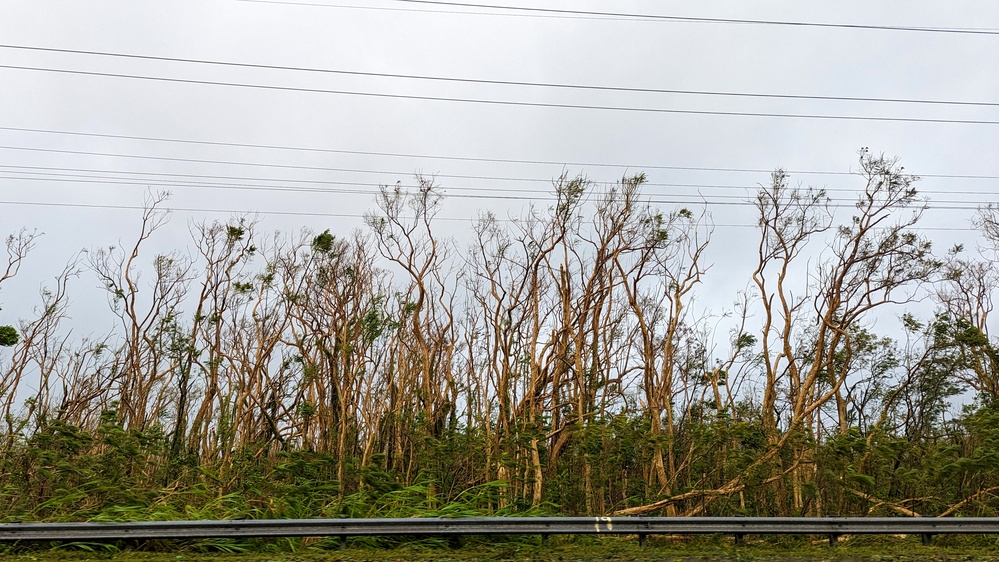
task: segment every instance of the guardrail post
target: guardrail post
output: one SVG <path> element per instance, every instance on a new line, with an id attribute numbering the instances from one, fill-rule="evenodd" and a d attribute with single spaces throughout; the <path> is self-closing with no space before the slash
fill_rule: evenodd
<path id="1" fill-rule="evenodd" d="M 347 548 L 347 536 L 345 535 L 340 535 L 339 538 L 339 543 L 338 548 L 342 550 Z"/>
<path id="2" fill-rule="evenodd" d="M 838 540 L 840 535 L 836 533 L 829 533 L 828 538 L 830 547 L 834 547 L 838 545 Z M 831 518 L 836 516 L 830 515 L 825 515 L 826 518 Z"/>
<path id="3" fill-rule="evenodd" d="M 744 544 L 744 534 L 742 533 L 735 533 L 734 536 L 734 541 L 736 546 L 743 546 Z"/>
<path id="4" fill-rule="evenodd" d="M 547 533 L 542 533 L 541 536 L 541 545 L 544 546 L 548 546 L 549 544 L 549 536 L 551 536 Z"/>
<path id="5" fill-rule="evenodd" d="M 643 533 L 639 532 L 638 535 L 639 546 L 644 548 L 647 544 L 647 533 Z M 640 520 L 645 516 L 640 514 L 638 517 Z M 649 527 L 648 523 L 645 523 L 644 528 L 648 528 Z"/>
<path id="6" fill-rule="evenodd" d="M 928 533 L 921 533 L 921 542 L 923 546 L 932 546 L 932 534 Z M 922 517 L 921 515 L 917 515 L 917 517 Z"/>

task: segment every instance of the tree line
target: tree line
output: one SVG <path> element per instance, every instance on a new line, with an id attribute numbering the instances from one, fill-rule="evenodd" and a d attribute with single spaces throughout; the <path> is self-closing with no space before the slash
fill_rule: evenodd
<path id="1" fill-rule="evenodd" d="M 482 211 L 466 244 L 438 235 L 434 220 L 444 197 L 432 178 L 418 177 L 417 189 L 381 188 L 363 231 L 266 234 L 252 217 L 192 224 L 190 248 L 148 257 L 149 240 L 166 221 L 166 194 L 151 195 L 132 243 L 90 249 L 71 262 L 42 293 L 36 315 L 0 329 L 0 505 L 15 518 L 146 516 L 167 509 L 176 516 L 198 516 L 204 506 L 234 505 L 241 516 L 382 515 L 386 513 L 443 513 L 456 504 L 472 513 L 518 513 L 714 515 L 994 515 L 999 503 L 999 353 L 987 330 L 998 272 L 989 252 L 999 247 L 999 214 L 991 207 L 980 208 L 976 222 L 986 244 L 977 256 L 958 247 L 939 253 L 918 225 L 927 204 L 897 159 L 860 151 L 857 197 L 845 221 L 823 189 L 796 186 L 782 169 L 754 194 L 756 264 L 729 314 L 730 333 L 717 334 L 714 322 L 692 306 L 699 286 L 710 271 L 711 217 L 705 212 L 651 205 L 642 196 L 643 173 L 601 191 L 585 178 L 564 176 L 553 182 L 554 202 L 507 221 Z M 99 280 L 117 325 L 109 335 L 77 339 L 67 330 L 70 282 L 80 276 Z M 8 237 L 0 284 L 15 276 L 37 242 L 37 233 L 25 229 Z M 900 325 L 877 334 L 874 315 L 895 314 Z M 929 300 L 935 312 L 926 318 L 908 312 L 905 305 Z"/>

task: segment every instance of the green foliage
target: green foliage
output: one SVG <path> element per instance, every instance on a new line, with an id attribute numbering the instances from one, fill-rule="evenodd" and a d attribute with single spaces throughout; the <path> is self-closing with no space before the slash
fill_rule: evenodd
<path id="1" fill-rule="evenodd" d="M 751 348 L 756 345 L 757 341 L 756 336 L 748 333 L 741 333 L 736 340 L 735 345 L 736 349 L 742 350 Z"/>
<path id="2" fill-rule="evenodd" d="M 8 347 L 16 345 L 19 340 L 19 334 L 15 328 L 11 326 L 0 326 L 0 347 Z"/>
<path id="3" fill-rule="evenodd" d="M 0 440 L 0 509 L 7 520 L 132 520 L 294 517 L 456 517 L 532 514 L 604 515 L 666 499 L 670 512 L 707 515 L 941 514 L 988 515 L 999 513 L 999 354 L 983 327 L 953 311 L 925 320 L 903 314 L 904 343 L 874 333 L 863 313 L 877 301 L 909 298 L 895 289 L 897 278 L 925 282 L 936 262 L 927 241 L 906 228 L 892 230 L 888 216 L 867 230 L 860 214 L 840 229 L 824 258 L 856 257 L 841 288 L 823 286 L 838 270 L 820 263 L 804 293 L 790 291 L 803 269 L 787 269 L 788 292 L 772 302 L 795 327 L 783 334 L 777 324 L 755 322 L 754 297 L 746 294 L 744 321 L 724 346 L 687 298 L 707 268 L 700 260 L 703 214 L 687 208 L 666 209 L 642 203 L 636 191 L 648 178 L 638 173 L 588 202 L 593 183 L 583 177 L 558 179 L 553 208 L 535 210 L 504 233 L 491 215 L 477 254 L 460 263 L 453 243 L 430 236 L 433 185 L 421 182 L 422 199 L 384 192 L 385 216 L 368 218 L 378 240 L 338 238 L 327 229 L 310 240 L 268 244 L 263 266 L 252 272 L 252 228 L 240 220 L 211 233 L 229 256 L 196 282 L 199 267 L 173 253 L 155 258 L 159 281 L 114 278 L 124 261 L 111 260 L 104 283 L 134 332 L 86 357 L 28 348 L 25 360 L 54 373 L 36 389 L 14 368 L 3 382 L 6 432 Z M 790 187 L 787 174 L 777 170 L 771 194 L 756 201 L 766 223 L 762 250 L 776 252 L 756 275 L 767 277 L 801 250 L 792 240 L 831 228 L 825 191 Z M 885 211 L 917 205 L 911 182 L 891 161 L 862 152 L 862 169 L 873 177 L 866 201 L 887 201 Z M 181 321 L 188 297 L 169 292 L 171 283 L 202 289 L 202 306 L 190 326 Z M 252 541 L 216 540 L 193 544 L 198 551 L 240 553 L 260 546 Z M 968 271 L 953 267 L 942 276 L 946 282 L 970 282 Z M 0 347 L 17 344 L 18 331 L 0 326 Z M 144 317 L 126 318 L 150 300 L 163 299 Z M 31 339 L 39 345 L 63 341 L 43 331 Z M 954 412 L 955 403 L 974 393 L 965 411 Z M 407 223 L 411 210 L 428 222 Z M 984 296 L 993 279 L 982 273 Z M 411 277 L 399 286 L 396 269 Z M 594 222 L 583 215 L 597 206 Z"/>
<path id="4" fill-rule="evenodd" d="M 330 230 L 326 229 L 324 232 L 314 237 L 311 246 L 314 252 L 322 255 L 329 256 L 333 253 L 335 240 L 335 236 L 331 234 Z"/>
<path id="5" fill-rule="evenodd" d="M 246 229 L 242 226 L 238 225 L 227 225 L 226 230 L 226 234 L 229 241 L 233 243 L 239 241 L 243 239 L 246 233 Z"/>
<path id="6" fill-rule="evenodd" d="M 166 480 L 169 451 L 164 434 L 156 427 L 139 432 L 120 426 L 115 409 L 105 412 L 98 430 L 91 433 L 57 419 L 44 422 L 27 443 L 0 457 L 0 471 L 6 475 L 0 497 L 6 520 L 65 520 L 126 521 L 184 519 L 352 517 L 466 517 L 499 515 L 603 513 L 652 501 L 657 491 L 648 489 L 643 473 L 655 445 L 649 434 L 649 420 L 639 416 L 617 415 L 574 429 L 566 447 L 554 462 L 543 448 L 542 460 L 547 464 L 544 503 L 532 507 L 509 481 L 477 481 L 484 435 L 465 429 L 448 430 L 422 443 L 419 455 L 411 459 L 422 469 L 412 476 L 391 467 L 391 458 L 379 453 L 358 469 L 350 461 L 321 452 L 289 449 L 260 457 L 254 444 L 234 455 L 227 466 L 204 461 L 184 465 L 174 480 Z M 905 506 L 928 515 L 939 512 L 982 489 L 999 485 L 999 412 L 986 408 L 969 409 L 950 430 L 961 440 L 909 441 L 879 429 L 866 435 L 857 426 L 817 443 L 804 432 L 791 438 L 787 448 L 814 447 L 818 477 L 802 487 L 802 498 L 811 503 L 820 502 L 829 515 L 896 514 L 880 499 L 921 498 Z M 774 514 L 780 500 L 766 483 L 791 463 L 791 457 L 779 457 L 761 465 L 758 461 L 768 449 L 768 433 L 758 422 L 742 420 L 746 405 L 735 412 L 718 412 L 706 407 L 671 438 L 688 452 L 689 463 L 680 474 L 691 484 L 674 492 L 718 487 L 736 475 L 743 475 L 746 488 L 741 500 L 735 496 L 714 499 L 703 513 L 711 515 Z M 194 550 L 235 553 L 258 548 L 249 542 L 222 540 L 192 544 Z M 994 496 L 983 496 L 960 509 L 963 515 L 991 515 L 999 512 Z M 340 469 L 355 483 L 345 487 L 336 479 Z"/>
<path id="7" fill-rule="evenodd" d="M 366 345 L 370 345 L 386 331 L 396 327 L 383 310 L 384 298 L 380 296 L 376 296 L 368 309 L 366 310 L 362 319 L 363 333 L 363 340 Z"/>

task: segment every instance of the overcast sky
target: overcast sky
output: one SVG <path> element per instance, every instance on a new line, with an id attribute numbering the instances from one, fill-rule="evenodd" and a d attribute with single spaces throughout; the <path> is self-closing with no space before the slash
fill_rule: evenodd
<path id="1" fill-rule="evenodd" d="M 0 235 L 28 226 L 46 233 L 20 277 L 2 288 L 0 325 L 30 311 L 38 287 L 79 250 L 134 238 L 145 193 L 153 185 L 174 192 L 169 206 L 179 209 L 157 243 L 163 248 L 187 246 L 190 221 L 228 217 L 235 211 L 260 212 L 263 230 L 329 229 L 340 235 L 360 226 L 378 185 L 411 184 L 414 171 L 433 175 L 449 196 L 441 213 L 446 232 L 461 239 L 480 208 L 517 217 L 531 201 L 545 206 L 551 180 L 565 169 L 605 183 L 642 170 L 650 179 L 645 193 L 665 209 L 706 204 L 717 226 L 710 260 L 725 279 L 750 280 L 744 256 L 753 251 L 751 192 L 777 166 L 794 171 L 793 181 L 829 188 L 834 199 L 849 200 L 860 181 L 842 173 L 856 170 L 858 147 L 899 156 L 910 172 L 928 176 L 918 186 L 932 201 L 923 224 L 939 245 L 978 240 L 969 223 L 976 205 L 996 200 L 999 169 L 999 4 L 994 1 L 676 2 L 661 0 L 496 0 L 479 4 L 653 16 L 644 18 L 549 11 L 528 11 L 396 0 L 317 0 L 274 2 L 245 0 L 147 1 L 0 0 Z M 810 99 L 806 97 L 869 98 L 947 102 L 913 103 Z M 598 86 L 605 90 L 486 83 L 482 81 Z M 703 19 L 839 24 L 846 27 L 707 21 Z M 710 95 L 706 93 L 802 96 L 798 98 Z M 702 94 L 627 91 L 623 89 L 688 91 Z M 935 28 L 930 32 L 871 27 Z M 430 80 L 376 74 L 460 79 Z"/>

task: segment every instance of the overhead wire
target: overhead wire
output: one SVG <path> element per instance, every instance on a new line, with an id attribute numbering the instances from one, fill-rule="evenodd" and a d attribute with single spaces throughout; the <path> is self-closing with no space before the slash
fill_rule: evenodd
<path id="1" fill-rule="evenodd" d="M 646 170 L 667 170 L 736 173 L 772 173 L 774 169 L 712 167 L 708 166 L 678 166 L 647 164 L 543 160 L 491 158 L 479 157 L 402 153 L 382 151 L 361 151 L 285 145 L 261 144 L 116 134 L 5 126 L 0 126 L 0 130 L 58 135 L 127 140 L 133 140 L 207 146 L 259 149 L 317 153 L 471 162 L 559 166 L 568 166 Z M 123 155 L 107 153 L 19 147 L 7 147 L 12 149 L 70 153 L 77 154 L 151 159 L 156 160 L 217 163 L 310 170 L 330 170 L 322 167 L 282 165 L 200 159 Z M 918 176 L 925 178 L 977 179 L 987 180 L 999 179 L 999 175 L 926 173 Z M 855 172 L 843 171 L 787 169 L 787 173 L 818 175 L 856 175 Z"/>
<path id="2" fill-rule="evenodd" d="M 187 207 L 165 206 L 163 210 L 169 212 L 216 214 L 225 214 L 241 216 L 287 216 L 344 218 L 363 219 L 372 215 L 368 213 L 340 213 L 316 211 L 282 211 L 270 209 L 244 209 Z M 91 209 L 143 211 L 148 208 L 141 205 L 121 205 L 86 203 L 23 201 L 0 200 L 0 205 L 31 206 L 74 209 L 79 208 Z M 977 231 L 972 227 L 935 227 L 919 226 L 913 230 L 924 231 L 958 232 Z M 436 216 L 431 220 L 437 221 L 470 223 L 482 218 L 480 213 L 473 217 L 458 217 Z M 758 228 L 757 224 L 723 223 L 710 223 L 711 228 L 721 227 L 728 228 Z M 494 217 L 495 221 L 507 223 L 516 223 L 523 219 Z"/>
<path id="3" fill-rule="evenodd" d="M 4 166 L 2 167 L 27 169 L 27 172 L 12 172 L 23 174 L 32 174 L 42 177 L 0 176 L 0 179 L 100 184 L 105 185 L 141 185 L 147 187 L 232 189 L 247 190 L 286 191 L 315 194 L 357 194 L 371 196 L 376 195 L 378 191 L 343 187 L 332 189 L 323 189 L 265 185 L 247 185 L 211 182 L 193 182 L 188 178 L 221 179 L 267 182 L 283 182 L 282 178 L 266 178 L 239 176 L 213 176 L 205 174 L 176 174 L 110 170 L 103 172 L 120 174 L 116 177 L 44 172 L 50 168 L 39 166 Z M 719 195 L 715 194 L 705 195 L 650 194 L 646 193 L 643 201 L 650 204 L 705 206 L 747 206 L 752 204 L 748 197 Z M 446 190 L 454 188 L 447 187 L 442 192 L 445 197 L 475 199 L 502 199 L 526 202 L 552 202 L 556 200 L 551 194 L 542 196 L 535 190 L 517 190 L 532 193 L 532 197 L 502 195 L 494 193 L 487 195 L 454 193 Z M 965 211 L 975 209 L 972 201 L 934 201 L 928 208 L 938 210 L 958 210 Z M 317 216 L 364 216 L 359 215 L 328 213 L 272 212 L 268 210 L 262 214 Z M 342 182 L 311 180 L 301 181 L 350 186 L 384 187 L 380 184 L 360 184 L 356 182 Z M 147 175 L 185 178 L 180 181 L 162 180 L 158 178 L 135 178 L 121 177 L 121 174 Z M 183 208 L 179 210 L 194 212 L 253 212 L 228 209 Z M 830 208 L 848 208 L 853 206 L 848 200 L 838 199 L 831 204 Z M 96 170 L 61 168 L 57 172 L 77 171 L 102 173 Z M 754 189 L 749 186 L 717 186 L 730 188 Z M 601 193 L 593 191 L 592 196 L 600 197 Z M 707 187 L 703 185 L 691 184 L 691 187 Z M 974 195 L 986 195 L 981 192 L 973 192 Z M 128 206 L 114 208 L 142 208 Z M 28 204 L 33 202 L 15 202 L 19 204 Z M 737 199 L 734 201 L 726 201 L 722 199 Z M 457 188 L 474 190 L 476 188 Z M 848 192 L 856 190 L 840 190 Z M 481 191 L 496 191 L 490 189 Z"/>
<path id="4" fill-rule="evenodd" d="M 512 18 L 533 18 L 579 20 L 616 21 L 631 21 L 639 18 L 618 18 L 598 16 L 577 16 L 525 13 L 495 12 L 484 12 L 480 10 L 460 10 L 421 8 L 362 5 L 334 4 L 296 0 L 233 0 L 239 2 L 262 4 L 285 5 L 371 11 L 412 13 L 441 14 L 472 15 L 478 16 L 489 15 Z"/>
<path id="5" fill-rule="evenodd" d="M 332 195 L 349 194 L 375 196 L 384 188 L 391 190 L 393 186 L 352 182 L 327 182 L 338 187 L 317 188 L 270 185 L 251 185 L 213 182 L 173 181 L 168 180 L 58 173 L 46 174 L 42 172 L 24 172 L 32 175 L 10 176 L 0 175 L 0 180 L 36 181 L 108 185 L 134 185 L 156 187 L 276 192 L 288 192 L 318 195 Z M 700 192 L 695 194 L 644 193 L 640 199 L 644 203 L 659 205 L 741 206 L 756 207 L 747 195 L 707 194 Z M 557 201 L 556 194 L 549 192 L 518 190 L 499 191 L 464 187 L 452 188 L 439 186 L 438 193 L 450 199 L 497 200 L 552 202 Z M 979 207 L 978 201 L 944 200 L 932 200 L 928 203 L 918 200 L 907 207 L 921 207 L 925 204 L 929 209 L 946 210 L 973 210 Z M 849 208 L 854 206 L 855 199 L 829 196 L 828 200 L 830 208 Z M 611 190 L 593 190 L 590 195 L 597 198 L 609 195 Z M 396 185 L 401 189 L 417 189 L 415 185 Z M 512 195 L 509 191 L 517 191 L 531 195 Z M 486 191 L 486 193 L 468 193 L 468 191 Z M 746 192 L 754 189 L 746 186 Z"/>
<path id="6" fill-rule="evenodd" d="M 510 15 L 571 18 L 628 20 L 654 22 L 726 24 L 803 27 L 879 31 L 912 32 L 979 35 L 990 36 L 999 35 L 999 30 L 975 28 L 900 26 L 865 24 L 859 24 L 735 18 L 720 18 L 615 12 L 592 10 L 580 10 L 459 2 L 451 2 L 424 0 L 392 0 L 398 3 L 412 4 L 448 8 L 474 8 L 480 10 L 493 10 L 493 12 L 469 11 L 456 12 L 440 10 L 410 10 L 425 13 L 455 13 L 487 16 Z M 285 0 L 234 0 L 239 2 L 250 3 L 287 5 L 299 5 L 319 7 L 368 9 L 404 11 L 399 9 L 364 6 L 352 6 Z"/>
<path id="7" fill-rule="evenodd" d="M 179 177 L 183 181 L 201 185 L 245 185 L 229 183 L 214 183 L 200 180 L 237 180 L 255 182 L 276 182 L 321 185 L 345 185 L 374 187 L 387 186 L 392 182 L 369 183 L 350 181 L 316 180 L 199 174 L 162 173 L 124 170 L 116 170 L 38 166 L 22 166 L 2 164 L 0 168 L 8 168 L 8 173 L 29 174 L 45 176 L 60 176 L 115 179 L 138 179 L 149 180 L 141 176 L 156 176 Z M 663 187 L 697 189 L 754 189 L 758 186 L 745 185 L 688 184 L 682 183 L 659 183 L 647 182 L 642 185 L 649 187 Z M 464 191 L 476 191 L 514 193 L 539 193 L 539 189 L 522 189 L 505 187 L 499 188 L 448 184 L 439 186 L 443 189 L 456 189 Z M 101 176 L 68 174 L 63 172 L 80 172 L 112 174 L 117 176 Z M 552 184 L 552 178 L 547 180 L 524 178 L 524 181 Z M 479 179 L 494 180 L 512 180 L 516 178 L 492 178 L 481 176 L 474 176 Z M 433 180 L 448 176 L 433 174 L 423 176 Z M 355 173 L 368 173 L 377 174 L 382 172 L 359 170 L 348 170 Z M 319 188 L 302 188 L 306 191 L 322 192 Z M 400 172 L 394 175 L 405 175 L 411 177 L 418 174 Z M 603 185 L 609 182 L 593 181 L 594 185 Z M 838 189 L 833 191 L 854 192 L 847 189 Z M 976 195 L 986 194 L 982 192 L 967 192 Z M 139 177 L 128 178 L 125 174 Z M 408 184 L 403 187 L 417 187 Z M 152 179 L 160 182 L 160 177 Z M 16 168 L 28 170 L 22 172 Z"/>
<path id="8" fill-rule="evenodd" d="M 350 70 L 234 62 L 202 59 L 145 55 L 130 53 L 42 47 L 10 44 L 0 44 L 0 48 L 6 49 L 67 54 L 77 54 L 124 59 L 142 60 L 253 69 L 277 70 L 310 73 L 413 80 L 455 83 L 528 87 L 591 91 L 667 94 L 702 96 L 735 97 L 773 99 L 886 103 L 992 107 L 999 107 L 999 102 L 993 102 L 849 96 L 788 94 L 773 94 L 754 92 L 739 92 L 594 85 L 527 81 L 482 79 L 395 73 L 352 71 Z"/>
<path id="9" fill-rule="evenodd" d="M 658 112 L 776 117 L 795 117 L 855 119 L 872 120 L 890 120 L 920 122 L 970 123 L 979 124 L 999 124 L 993 121 L 874 117 L 810 115 L 731 112 L 674 110 L 657 108 L 639 108 L 615 106 L 593 106 L 562 104 L 540 104 L 529 102 L 516 102 L 505 100 L 476 100 L 464 98 L 448 98 L 363 92 L 350 92 L 335 90 L 308 89 L 266 85 L 194 80 L 113 73 L 104 73 L 74 70 L 6 65 L 0 65 L 3 68 L 126 78 L 220 85 L 303 91 L 317 91 L 327 93 L 341 93 L 415 99 L 430 99 L 442 101 L 457 101 L 550 107 L 568 107 L 588 109 L 610 109 L 628 111 L 654 111 Z M 67 53 L 121 57 L 178 62 L 227 65 L 317 72 L 350 73 L 352 72 L 296 67 L 282 67 L 213 61 L 198 59 L 184 59 L 92 51 L 41 48 L 6 45 L 0 45 L 6 48 L 19 48 Z M 594 86 L 503 81 L 489 81 L 441 77 L 430 77 L 411 75 L 393 75 L 373 73 L 353 73 L 364 75 L 402 78 L 453 81 L 468 81 L 492 84 L 592 89 L 613 89 L 621 91 L 651 91 L 649 90 Z M 881 98 L 853 98 L 849 101 L 893 101 L 903 103 L 940 103 L 958 105 L 977 105 L 990 106 L 999 105 L 988 102 L 972 102 L 937 100 L 912 100 Z M 668 91 L 662 90 L 658 93 L 692 93 L 704 95 L 742 95 L 768 97 L 794 97 L 801 100 L 802 96 L 792 96 L 746 93 L 677 91 Z M 244 186 L 222 185 L 200 182 L 199 185 L 236 189 L 248 189 Z M 77 179 L 93 179 L 114 180 L 119 183 L 124 183 L 121 178 L 97 178 L 77 175 Z M 845 100 L 845 98 L 811 96 L 804 98 Z M 324 182 L 328 184 L 349 185 L 358 185 L 351 182 Z M 205 143 L 209 144 L 237 144 L 235 143 Z M 482 176 L 478 179 L 497 179 Z M 377 173 L 374 171 L 363 171 L 360 173 Z M 506 180 L 517 180 L 517 178 L 502 178 Z M 306 191 L 317 191 L 314 189 L 300 189 Z M 109 156 L 120 156 L 116 154 L 105 154 Z M 3 128 L 11 131 L 17 128 Z M 49 131 L 33 130 L 37 132 L 51 132 Z M 494 194 L 487 197 L 501 197 Z M 681 167 L 661 167 L 677 169 Z M 289 188 L 272 188 L 286 190 Z"/>
<path id="10" fill-rule="evenodd" d="M 369 170 L 354 168 L 341 168 L 321 166 L 311 166 L 254 162 L 212 159 L 171 157 L 129 154 L 121 153 L 85 151 L 34 147 L 0 145 L 0 149 L 63 154 L 106 157 L 160 161 L 231 165 L 237 166 L 331 172 L 413 176 L 414 171 L 401 172 L 399 171 Z M 462 179 L 485 179 L 499 181 L 551 182 L 550 179 L 501 177 L 489 176 L 432 174 L 436 177 Z"/>
<path id="11" fill-rule="evenodd" d="M 75 177 L 91 179 L 130 180 L 140 183 L 176 178 L 191 186 L 228 186 L 286 191 L 285 186 L 249 186 L 239 183 L 221 183 L 217 180 L 248 182 L 286 183 L 331 186 L 377 187 L 388 186 L 392 182 L 368 183 L 363 182 L 253 176 L 232 176 L 228 175 L 151 172 L 134 170 L 104 169 L 0 164 L 0 169 L 6 169 L 8 173 L 36 175 L 43 177 Z M 761 185 L 741 185 L 721 184 L 644 182 L 643 188 L 658 187 L 696 189 L 699 195 L 710 197 L 724 196 L 707 193 L 701 190 L 757 190 Z M 520 193 L 536 195 L 545 192 L 538 189 L 522 189 L 506 187 L 486 187 L 463 185 L 439 185 L 443 190 L 474 191 L 498 194 L 507 193 Z M 434 174 L 426 174 L 429 179 L 448 178 L 459 178 L 495 181 L 516 181 L 552 184 L 553 179 L 476 176 L 450 176 Z M 958 190 L 918 190 L 921 195 L 957 195 L 990 196 L 995 192 Z M 417 173 L 354 169 L 318 168 L 325 171 L 402 176 L 422 175 Z M 856 194 L 858 190 L 849 188 L 822 187 L 825 192 Z M 318 193 L 335 192 L 331 190 L 303 187 L 295 190 L 305 193 Z M 594 185 L 608 187 L 615 184 L 601 181 L 592 181 Z M 0 146 L 0 149 L 33 150 L 16 147 Z M 145 158 L 142 156 L 126 155 L 130 158 Z M 87 153 L 106 156 L 111 153 Z M 64 152 L 50 149 L 38 149 L 47 152 L 51 151 Z M 412 188 L 417 186 L 407 184 L 402 187 Z M 2 179 L 11 179 L 15 176 L 6 176 Z M 945 201 L 949 203 L 959 203 L 962 201 Z M 98 176 L 92 174 L 115 174 Z M 75 155 L 81 152 L 72 150 Z M 662 195 L 657 192 L 649 195 Z"/>
<path id="12" fill-rule="evenodd" d="M 363 214 L 321 212 L 311 211 L 281 211 L 269 210 L 263 211 L 253 210 L 219 209 L 172 207 L 164 207 L 165 211 L 174 212 L 197 213 L 227 213 L 241 215 L 257 215 L 262 214 L 267 215 L 290 216 L 329 217 L 348 218 L 364 218 Z M 0 200 L 0 205 L 15 205 L 49 207 L 118 210 L 145 210 L 148 208 L 140 205 L 122 205 L 79 203 L 22 201 Z M 437 217 L 436 220 L 452 221 L 465 220 L 457 218 Z"/>
<path id="13" fill-rule="evenodd" d="M 110 72 L 102 72 L 20 65 L 2 64 L 3 69 L 99 77 L 199 85 L 205 85 L 307 93 L 354 96 L 382 99 L 395 99 L 488 105 L 494 106 L 601 111 L 685 115 L 802 119 L 935 124 L 983 125 L 999 125 L 999 120 L 902 117 L 818 114 L 797 114 L 793 113 L 703 110 L 560 103 L 520 101 L 508 100 L 403 94 L 364 91 L 285 86 L 278 85 L 191 79 Z"/>
<path id="14" fill-rule="evenodd" d="M 829 119 L 898 122 L 984 125 L 997 125 L 999 121 L 985 120 L 742 112 L 531 102 L 396 94 L 242 83 L 11 65 L 0 65 L 7 69 L 181 83 L 370 97 L 531 107 L 679 114 L 778 118 Z M 429 81 L 600 91 L 757 98 L 996 107 L 999 103 L 952 100 L 926 100 L 895 98 L 877 98 L 642 88 L 497 80 L 366 72 L 189 59 L 65 49 L 0 45 L 5 48 L 265 69 Z M 369 190 L 323 189 L 271 185 L 247 186 L 225 183 L 195 182 L 195 178 L 269 182 L 279 182 L 371 187 L 382 185 L 351 182 L 144 172 L 47 168 L 51 170 L 193 178 L 188 182 L 161 180 L 157 183 L 141 179 L 46 173 L 38 167 L 15 166 L 19 168 L 37 168 L 34 172 L 14 172 L 48 177 L 0 176 L 4 180 L 67 181 L 87 183 L 231 189 L 325 193 L 375 194 Z M 950 28 L 931 28 L 716 18 L 702 18 L 578 10 L 567 10 L 469 3 L 416 0 L 395 0 L 400 3 L 515 11 L 548 17 L 589 17 L 684 22 L 764 25 L 963 34 L 988 36 L 999 35 L 999 31 Z M 596 163 L 422 155 L 367 151 L 359 151 L 87 133 L 0 126 L 1 130 L 206 145 L 458 161 L 724 172 L 768 173 L 772 170 L 683 166 L 646 166 Z M 377 174 L 383 171 L 248 163 L 47 149 L 51 152 L 222 164 Z M 213 209 L 190 207 L 171 207 L 174 212 L 252 214 L 319 217 L 362 218 L 368 214 L 300 211 Z M 142 210 L 144 206 L 57 202 L 0 201 L 0 205 L 27 205 L 47 207 L 127 210 Z M 440 177 L 502 181 L 551 181 L 542 179 L 441 175 Z M 707 205 L 706 197 L 673 201 L 649 199 L 649 203 Z M 931 209 L 969 210 L 964 201 L 942 201 Z M 925 177 L 983 179 L 999 179 L 990 175 L 922 174 Z M 648 184 L 676 187 L 751 189 L 751 187 L 687 184 Z M 446 195 L 478 199 L 492 198 L 526 200 L 523 196 L 455 194 Z M 920 231 L 961 231 L 974 229 L 949 227 L 919 227 Z M 795 173 L 848 175 L 852 172 L 810 171 L 789 171 Z M 434 220 L 469 222 L 474 219 L 466 217 L 438 217 Z M 294 4 L 304 3 L 263 0 L 236 0 L 244 2 Z M 716 201 L 720 205 L 753 205 L 748 201 Z M 717 226 L 756 228 L 753 224 L 729 224 Z M 941 193 L 985 195 L 987 193 L 946 191 Z M 739 196 L 710 195 L 718 199 L 735 199 Z M 853 207 L 836 202 L 833 207 Z M 26 147 L 10 147 L 22 150 L 34 150 Z M 511 192 L 526 192 L 530 190 L 504 190 Z M 467 186 L 448 189 L 475 189 Z"/>
<path id="15" fill-rule="evenodd" d="M 961 28 L 894 26 L 862 24 L 842 24 L 818 22 L 808 22 L 735 18 L 724 18 L 676 16 L 653 14 L 641 14 L 587 10 L 578 10 L 516 6 L 462 2 L 449 2 L 434 0 L 392 0 L 399 3 L 485 9 L 550 14 L 581 16 L 598 16 L 692 23 L 736 24 L 847 29 L 962 34 L 995 36 L 999 34 L 998 30 L 988 30 Z"/>

